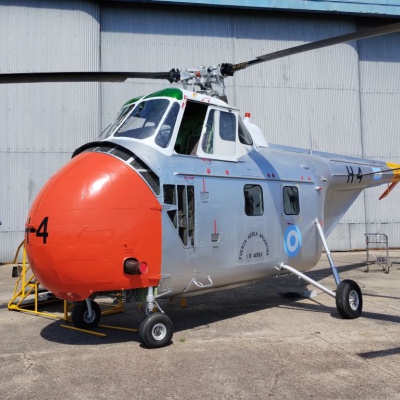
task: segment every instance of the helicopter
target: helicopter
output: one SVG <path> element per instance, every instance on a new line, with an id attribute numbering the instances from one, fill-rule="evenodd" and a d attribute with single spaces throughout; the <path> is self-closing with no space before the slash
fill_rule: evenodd
<path id="1" fill-rule="evenodd" d="M 159 348 L 171 343 L 174 329 L 172 321 L 160 307 L 159 300 L 195 296 L 249 285 L 276 275 L 294 274 L 334 297 L 339 314 L 346 319 L 358 318 L 362 313 L 363 301 L 360 287 L 353 280 L 341 280 L 325 239 L 362 191 L 372 186 L 389 185 L 381 197 L 386 197 L 400 181 L 400 164 L 277 145 L 268 143 L 259 127 L 253 124 L 248 113 L 242 120 L 238 109 L 227 103 L 224 81 L 239 71 L 264 62 L 341 43 L 400 31 L 400 22 L 309 43 L 257 57 L 247 62 L 183 69 L 174 68 L 166 72 L 67 72 L 0 74 L 0 83 L 101 81 L 120 82 L 133 78 L 168 80 L 171 86 L 157 92 L 133 98 L 123 105 L 114 122 L 103 131 L 97 139 L 76 149 L 71 159 L 46 183 L 33 202 L 26 221 L 25 246 L 30 265 L 37 280 L 57 297 L 73 302 L 72 319 L 78 328 L 93 328 L 99 324 L 101 309 L 95 299 L 98 295 L 125 293 L 144 303 L 145 317 L 138 328 L 142 343 L 149 348 Z M 333 291 L 303 274 L 318 263 L 324 249 L 327 255 L 337 288 Z"/>

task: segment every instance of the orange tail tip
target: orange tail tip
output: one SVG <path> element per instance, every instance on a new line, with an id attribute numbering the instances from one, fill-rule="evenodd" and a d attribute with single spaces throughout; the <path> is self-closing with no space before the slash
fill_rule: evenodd
<path id="1" fill-rule="evenodd" d="M 387 166 L 393 170 L 393 177 L 392 181 L 393 183 L 398 182 L 400 181 L 400 164 L 390 163 L 388 161 Z"/>
<path id="2" fill-rule="evenodd" d="M 388 187 L 385 191 L 379 198 L 379 200 L 381 200 L 389 195 L 389 194 L 399 182 L 398 181 L 396 182 L 391 182 Z"/>
<path id="3" fill-rule="evenodd" d="M 380 197 L 379 200 L 380 200 L 388 196 L 390 193 L 400 181 L 400 164 L 390 163 L 388 161 L 387 166 L 393 171 L 393 175 L 392 182 L 389 183 L 388 187 Z"/>

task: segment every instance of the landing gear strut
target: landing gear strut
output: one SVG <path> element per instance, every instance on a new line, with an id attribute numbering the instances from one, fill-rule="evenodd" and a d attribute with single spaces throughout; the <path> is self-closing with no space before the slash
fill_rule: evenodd
<path id="1" fill-rule="evenodd" d="M 155 297 L 153 291 L 153 287 L 149 287 L 147 296 L 146 297 L 145 311 L 146 317 L 141 323 L 139 329 L 139 335 L 142 342 L 147 348 L 159 348 L 168 345 L 171 341 L 174 329 L 172 321 L 160 308 L 155 300 Z M 153 312 L 155 305 L 160 312 Z"/>
<path id="2" fill-rule="evenodd" d="M 71 316 L 74 324 L 77 328 L 84 329 L 88 329 L 96 327 L 98 325 L 101 315 L 101 310 L 99 305 L 94 301 L 87 299 L 88 300 L 77 303 L 73 308 Z"/>
<path id="3" fill-rule="evenodd" d="M 284 269 L 293 273 L 307 282 L 315 286 L 336 299 L 336 306 L 339 313 L 344 319 L 354 319 L 360 317 L 362 310 L 363 302 L 361 290 L 357 283 L 351 280 L 345 280 L 341 281 L 339 275 L 335 266 L 328 247 L 325 237 L 318 219 L 314 220 L 326 252 L 329 263 L 337 285 L 337 289 L 335 293 L 317 282 L 298 271 L 294 268 L 283 264 L 276 269 L 280 270 Z"/>

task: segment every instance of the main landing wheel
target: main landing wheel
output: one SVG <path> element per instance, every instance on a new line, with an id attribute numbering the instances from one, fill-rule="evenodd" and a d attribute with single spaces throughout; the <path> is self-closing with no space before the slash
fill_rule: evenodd
<path id="1" fill-rule="evenodd" d="M 173 324 L 171 320 L 167 315 L 160 312 L 150 314 L 144 319 L 140 325 L 139 330 L 139 335 L 143 344 L 149 348 L 159 348 L 165 346 L 170 343 L 172 338 L 174 329 Z"/>
<path id="2" fill-rule="evenodd" d="M 77 328 L 84 329 L 94 328 L 98 325 L 101 315 L 101 310 L 99 305 L 94 301 L 91 302 L 92 310 L 92 315 L 90 315 L 87 306 L 86 301 L 83 301 L 76 304 L 73 308 L 71 317 L 74 324 Z"/>
<path id="3" fill-rule="evenodd" d="M 361 315 L 363 303 L 361 291 L 357 283 L 351 280 L 344 280 L 340 282 L 337 288 L 336 295 L 336 305 L 339 313 L 343 318 L 348 319 L 353 319 L 357 318 Z"/>

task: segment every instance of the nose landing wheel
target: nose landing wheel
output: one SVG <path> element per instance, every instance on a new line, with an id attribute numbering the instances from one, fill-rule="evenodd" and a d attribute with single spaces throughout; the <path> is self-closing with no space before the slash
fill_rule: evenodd
<path id="1" fill-rule="evenodd" d="M 71 316 L 74 324 L 77 328 L 84 329 L 88 329 L 93 328 L 97 326 L 101 317 L 101 310 L 99 305 L 95 301 L 91 301 L 91 310 L 88 309 L 87 301 L 83 301 L 76 304 L 73 308 Z"/>
<path id="2" fill-rule="evenodd" d="M 170 318 L 165 314 L 160 312 L 156 312 L 148 315 L 141 323 L 139 329 L 139 335 L 143 344 L 149 348 L 159 348 L 168 345 L 171 341 L 173 334 L 174 327 L 172 322 Z"/>

